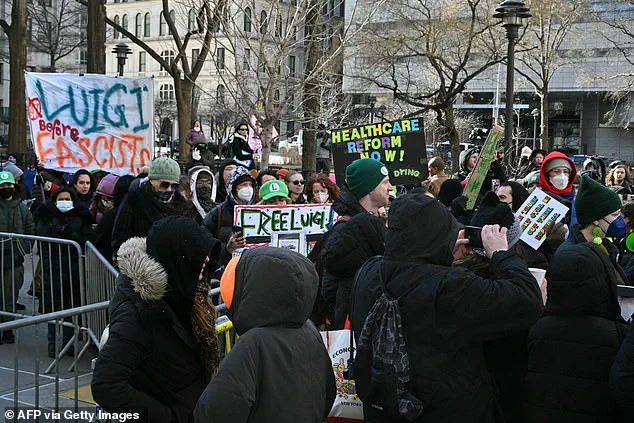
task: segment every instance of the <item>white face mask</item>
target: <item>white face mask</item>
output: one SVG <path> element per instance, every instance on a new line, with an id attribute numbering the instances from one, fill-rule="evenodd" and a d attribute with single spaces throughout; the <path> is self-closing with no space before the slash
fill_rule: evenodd
<path id="1" fill-rule="evenodd" d="M 195 131 L 200 131 L 200 126 L 196 125 L 194 128 Z"/>
<path id="2" fill-rule="evenodd" d="M 569 182 L 569 176 L 563 173 L 550 177 L 550 181 L 552 185 L 558 189 L 562 190 L 566 188 Z"/>
<path id="3" fill-rule="evenodd" d="M 197 150 L 193 150 L 192 153 L 192 158 L 195 160 L 199 160 L 201 159 L 201 155 L 199 151 Z"/>
<path id="4" fill-rule="evenodd" d="M 320 203 L 327 203 L 329 196 L 328 192 L 320 192 L 317 194 L 317 198 Z"/>
<path id="5" fill-rule="evenodd" d="M 237 195 L 239 199 L 245 202 L 247 202 L 251 200 L 253 196 L 253 188 L 251 187 L 245 187 L 238 190 Z"/>
<path id="6" fill-rule="evenodd" d="M 73 209 L 74 208 L 72 200 L 59 200 L 56 202 L 56 206 L 60 212 L 65 213 Z"/>

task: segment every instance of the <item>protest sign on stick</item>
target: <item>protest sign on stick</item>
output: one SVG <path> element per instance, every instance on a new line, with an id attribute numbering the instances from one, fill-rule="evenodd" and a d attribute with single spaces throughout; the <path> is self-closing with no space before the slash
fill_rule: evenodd
<path id="1" fill-rule="evenodd" d="M 337 218 L 336 214 L 331 211 L 331 204 L 310 204 L 304 205 L 269 206 L 260 205 L 246 206 L 236 206 L 234 210 L 234 224 L 241 227 L 247 243 L 247 248 L 257 248 L 267 246 L 272 246 L 290 249 L 303 255 L 308 255 L 314 245 L 323 235 Z"/>
<path id="2" fill-rule="evenodd" d="M 549 195 L 540 189 L 535 189 L 521 206 L 516 213 L 516 219 L 518 219 L 521 225 L 522 233 L 520 239 L 536 250 L 539 248 L 546 239 L 546 235 L 552 227 L 563 219 L 569 210 L 565 205 L 559 202 Z"/>
<path id="3" fill-rule="evenodd" d="M 41 165 L 45 168 L 71 173 L 83 168 L 90 170 L 102 170 L 117 174 L 138 174 L 142 166 L 149 164 L 153 157 L 154 139 L 153 135 L 154 103 L 153 78 L 118 78 L 95 74 L 85 75 L 26 72 L 26 88 L 28 119 L 33 147 Z"/>
<path id="4" fill-rule="evenodd" d="M 355 160 L 361 158 L 372 158 L 383 162 L 389 171 L 390 180 L 393 185 L 418 185 L 427 178 L 426 149 L 423 126 L 423 118 L 412 118 L 394 121 L 369 124 L 348 128 L 336 129 L 331 132 L 332 148 L 336 179 L 338 184 L 342 184 L 345 179 L 345 168 Z"/>
<path id="5" fill-rule="evenodd" d="M 491 164 L 494 160 L 498 142 L 504 138 L 504 128 L 494 125 L 492 129 L 490 130 L 484 145 L 481 151 L 477 162 L 466 184 L 463 194 L 468 198 L 466 210 L 473 210 L 484 181 Z"/>

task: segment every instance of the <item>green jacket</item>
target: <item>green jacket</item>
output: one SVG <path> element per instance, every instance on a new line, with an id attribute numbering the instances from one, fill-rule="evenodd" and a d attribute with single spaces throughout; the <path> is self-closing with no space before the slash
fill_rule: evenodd
<path id="1" fill-rule="evenodd" d="M 4 232 L 33 235 L 35 231 L 35 227 L 33 218 L 29 210 L 22 202 L 21 198 L 14 198 L 10 200 L 0 200 L 0 232 Z M 14 257 L 14 264 L 21 264 L 23 261 L 23 254 L 30 251 L 30 242 L 21 242 L 19 246 L 15 239 L 13 243 L 13 249 L 10 243 L 4 243 L 5 240 L 0 237 L 0 242 L 5 245 L 0 246 L 6 261 L 13 253 Z"/>

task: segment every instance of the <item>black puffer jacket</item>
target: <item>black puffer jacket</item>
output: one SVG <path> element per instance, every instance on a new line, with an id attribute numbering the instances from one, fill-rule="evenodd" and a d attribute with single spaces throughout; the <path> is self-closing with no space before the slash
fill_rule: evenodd
<path id="1" fill-rule="evenodd" d="M 609 372 L 628 327 L 622 319 L 616 291 L 616 282 L 609 257 L 600 247 L 588 242 L 576 244 L 566 243 L 554 255 L 548 279 L 547 314 L 531 328 L 528 343 L 529 358 L 524 399 L 524 416 L 527 423 L 567 422 L 584 423 L 608 423 L 625 422 L 622 412 L 611 397 L 608 385 Z"/>
<path id="2" fill-rule="evenodd" d="M 541 316 L 543 307 L 540 289 L 524 263 L 511 252 L 496 252 L 489 267 L 495 279 L 482 278 L 465 269 L 451 267 L 459 226 L 445 206 L 423 194 L 408 194 L 395 200 L 391 206 L 386 236 L 385 258 L 371 259 L 360 273 L 353 295 L 352 327 L 357 340 L 369 310 L 380 294 L 379 271 L 392 297 L 402 297 L 399 302 L 403 327 L 408 344 L 411 381 L 409 390 L 421 400 L 425 408 L 417 423 L 503 422 L 496 390 L 484 360 L 482 343 L 527 328 Z M 381 415 L 378 411 L 364 408 L 365 422 L 400 422 Z"/>
<path id="3" fill-rule="evenodd" d="M 358 269 L 372 256 L 384 254 L 384 243 L 385 221 L 366 212 L 349 190 L 344 190 L 335 200 L 332 207 L 339 216 L 345 216 L 344 220 L 334 225 L 325 236 L 323 249 L 320 255 L 320 262 L 323 266 L 322 294 L 329 310 L 329 315 L 334 317 L 331 329 L 343 329 L 349 310 L 350 294 L 354 277 Z"/>
<path id="4" fill-rule="evenodd" d="M 211 377 L 203 363 L 192 329 L 190 316 L 200 267 L 206 256 L 214 256 L 220 250 L 217 241 L 199 230 L 199 226 L 192 221 L 185 229 L 180 223 L 170 223 L 176 230 L 183 229 L 180 236 L 169 233 L 169 228 L 158 234 L 159 242 L 152 241 L 152 231 L 146 238 L 132 238 L 122 245 L 118 254 L 118 263 L 121 273 L 117 280 L 117 287 L 109 308 L 110 319 L 109 338 L 99 353 L 92 381 L 92 394 L 99 405 L 109 412 L 143 412 L 141 421 L 173 423 L 193 422 L 193 411 L 197 400 Z M 160 237 L 169 237 L 171 242 L 167 242 Z M 156 224 L 169 224 L 165 221 Z"/>
<path id="5" fill-rule="evenodd" d="M 43 297 L 38 310 L 43 313 L 81 306 L 80 276 L 78 250 L 73 246 L 62 246 L 60 251 L 57 245 L 42 243 L 40 250 L 42 277 L 42 289 Z M 60 212 L 55 205 L 49 202 L 46 206 L 38 207 L 36 221 L 36 235 L 45 237 L 60 238 L 77 242 L 82 249 L 86 241 L 92 240 L 93 234 L 91 216 L 87 209 L 75 208 L 65 213 Z"/>
<path id="6" fill-rule="evenodd" d="M 244 251 L 236 268 L 234 289 L 229 314 L 240 339 L 221 363 L 219 371 L 199 399 L 195 412 L 196 422 L 267 423 L 322 423 L 332 407 L 335 395 L 335 382 L 333 369 L 319 332 L 308 318 L 316 296 L 318 281 L 313 265 L 309 260 L 289 250 L 268 247 Z"/>

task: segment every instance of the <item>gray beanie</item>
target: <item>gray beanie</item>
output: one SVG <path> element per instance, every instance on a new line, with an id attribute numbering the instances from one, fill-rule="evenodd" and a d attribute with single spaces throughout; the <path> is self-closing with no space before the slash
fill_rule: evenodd
<path id="1" fill-rule="evenodd" d="M 572 172 L 572 169 L 569 161 L 563 158 L 554 158 L 547 161 L 544 167 L 544 170 L 546 174 L 552 170 L 558 167 L 564 167 L 568 169 L 568 170 Z"/>
<path id="2" fill-rule="evenodd" d="M 177 162 L 171 158 L 165 157 L 158 157 L 151 162 L 150 170 L 148 176 L 149 180 L 162 180 L 178 182 L 180 175 L 180 168 Z"/>

